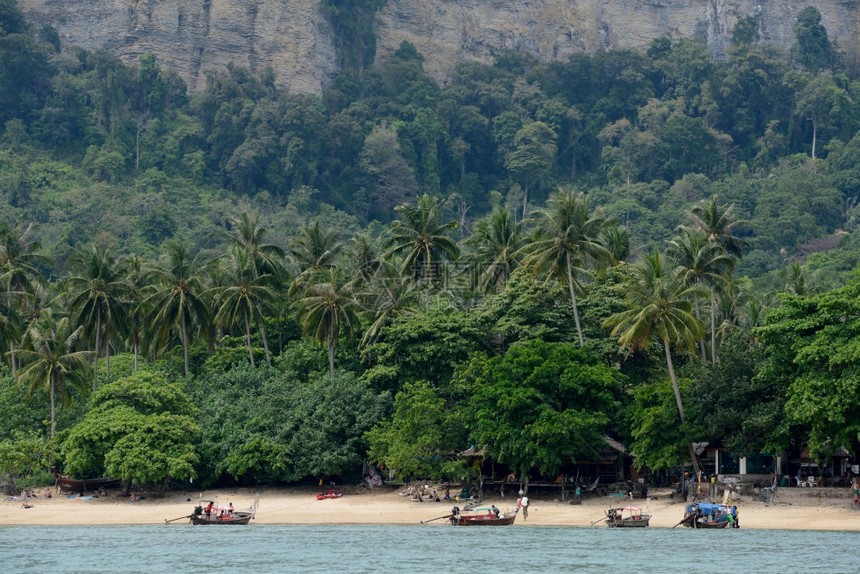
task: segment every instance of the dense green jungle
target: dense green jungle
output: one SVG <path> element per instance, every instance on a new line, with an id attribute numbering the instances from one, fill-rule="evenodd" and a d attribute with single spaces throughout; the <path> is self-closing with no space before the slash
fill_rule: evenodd
<path id="1" fill-rule="evenodd" d="M 474 477 L 475 469 L 456 454 L 474 445 L 521 477 L 552 476 L 577 461 L 592 459 L 609 435 L 634 452 L 639 469 L 668 469 L 689 461 L 692 443 L 719 443 L 732 457 L 808 450 L 823 463 L 841 446 L 860 453 L 860 236 L 857 205 L 860 183 L 860 81 L 811 6 L 795 22 L 796 44 L 788 53 L 760 42 L 754 18 L 741 18 L 726 57 L 715 60 L 699 38 L 655 38 L 646 53 L 613 50 L 543 64 L 519 53 L 499 53 L 492 65 L 460 63 L 441 86 L 422 70 L 422 55 L 406 42 L 388 62 L 374 62 L 372 27 L 350 27 L 346 3 L 329 16 L 342 24 L 341 76 L 320 97 L 278 89 L 271 69 L 257 75 L 235 65 L 208 71 L 205 90 L 189 94 L 181 77 L 148 53 L 131 66 L 103 51 L 62 46 L 54 28 L 30 28 L 13 0 L 0 0 L 0 483 L 8 491 L 52 481 L 50 466 L 78 477 L 111 475 L 131 484 L 163 487 L 359 481 L 368 464 L 398 478 Z M 366 6 L 355 22 L 373 21 Z"/>

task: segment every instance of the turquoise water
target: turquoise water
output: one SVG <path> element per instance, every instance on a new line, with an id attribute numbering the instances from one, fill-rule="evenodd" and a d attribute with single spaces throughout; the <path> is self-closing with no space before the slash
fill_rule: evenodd
<path id="1" fill-rule="evenodd" d="M 256 525 L 233 527 L 197 527 L 185 525 L 153 525 L 147 526 L 51 527 L 0 527 L 0 573 L 56 573 L 249 572 L 256 574 L 291 572 L 312 573 L 504 573 L 619 572 L 623 574 L 690 572 L 747 572 L 756 573 L 803 572 L 860 573 L 860 533 L 762 530 L 626 529 L 554 527 L 462 528 L 440 525 L 412 526 L 342 525 L 320 526 Z"/>

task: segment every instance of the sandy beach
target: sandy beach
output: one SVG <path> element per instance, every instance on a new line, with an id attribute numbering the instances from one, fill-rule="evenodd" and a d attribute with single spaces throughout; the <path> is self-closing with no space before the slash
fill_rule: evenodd
<path id="1" fill-rule="evenodd" d="M 20 500 L 7 500 L 0 504 L 0 525 L 124 525 L 161 524 L 168 520 L 189 515 L 198 501 L 212 499 L 222 506 L 232 502 L 238 511 L 249 507 L 259 498 L 259 506 L 254 524 L 372 524 L 413 525 L 449 514 L 452 506 L 461 502 L 451 501 L 417 503 L 390 487 L 353 493 L 347 487 L 340 499 L 317 500 L 313 488 L 262 488 L 257 490 L 241 489 L 194 492 L 169 492 L 161 499 L 144 492 L 146 498 L 132 503 L 115 491 L 105 498 L 69 496 L 65 493 L 54 493 L 52 498 L 31 498 L 26 502 L 32 507 L 24 509 Z M 818 498 L 814 496 L 795 497 L 769 504 L 748 500 L 737 501 L 740 528 L 860 531 L 860 511 L 851 510 L 848 498 Z M 578 505 L 551 499 L 532 498 L 528 519 L 517 518 L 515 527 L 544 526 L 567 526 L 586 527 L 603 518 L 605 508 L 629 504 L 648 508 L 652 514 L 651 527 L 672 528 L 683 516 L 683 504 L 670 499 L 667 491 L 653 491 L 650 500 L 627 501 L 622 497 L 589 497 Z M 503 510 L 516 508 L 516 497 L 486 497 L 481 504 L 494 504 Z M 443 526 L 448 521 L 438 520 L 427 524 L 427 527 Z M 189 520 L 178 520 L 174 524 L 187 524 Z"/>

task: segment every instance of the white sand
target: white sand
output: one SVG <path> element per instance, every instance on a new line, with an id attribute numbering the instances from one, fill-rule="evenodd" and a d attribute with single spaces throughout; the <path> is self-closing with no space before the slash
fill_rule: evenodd
<path id="1" fill-rule="evenodd" d="M 62 492 L 49 499 L 37 498 L 27 501 L 33 508 L 23 508 L 20 501 L 0 502 L 0 525 L 63 525 L 152 524 L 189 515 L 199 500 L 213 499 L 224 506 L 231 501 L 238 511 L 253 505 L 259 493 L 260 503 L 254 524 L 394 524 L 411 525 L 449 514 L 455 501 L 417 503 L 389 488 L 352 494 L 348 488 L 341 499 L 316 500 L 314 489 L 285 489 L 264 488 L 257 490 L 245 489 L 171 493 L 159 499 L 146 492 L 146 499 L 133 503 L 118 497 L 118 491 L 112 491 L 110 497 L 89 499 L 67 498 Z M 771 504 L 746 500 L 737 500 L 740 528 L 860 531 L 860 512 L 850 509 L 848 499 L 821 499 L 810 497 Z M 651 526 L 672 528 L 683 516 L 684 507 L 680 502 L 669 500 L 668 491 L 653 491 L 652 499 L 628 501 L 619 497 L 596 497 L 585 499 L 580 506 L 554 500 L 532 499 L 527 520 L 518 517 L 515 526 L 590 526 L 592 522 L 602 519 L 606 508 L 628 504 L 648 508 L 652 514 Z M 495 504 L 503 510 L 516 508 L 516 497 L 486 498 L 481 504 Z M 446 520 L 438 520 L 426 525 L 430 527 L 445 525 Z M 188 520 L 179 520 L 175 524 L 185 524 Z M 42 494 L 44 488 L 35 490 Z"/>

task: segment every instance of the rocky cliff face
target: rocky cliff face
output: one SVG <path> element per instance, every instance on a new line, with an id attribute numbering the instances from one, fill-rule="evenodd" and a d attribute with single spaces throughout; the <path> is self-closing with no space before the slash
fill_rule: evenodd
<path id="1" fill-rule="evenodd" d="M 667 33 L 676 38 L 697 34 L 705 37 L 713 53 L 724 53 L 738 17 L 750 15 L 759 20 L 762 40 L 787 48 L 794 42 L 793 27 L 798 12 L 809 4 L 818 7 L 829 34 L 848 53 L 850 62 L 860 51 L 860 0 L 390 0 L 378 16 L 378 60 L 387 58 L 407 39 L 425 56 L 425 69 L 441 82 L 457 61 L 491 61 L 493 52 L 505 49 L 528 51 L 543 61 L 567 58 L 571 53 L 624 48 L 645 49 L 654 37 Z M 318 0 L 20 0 L 19 5 L 31 22 L 54 25 L 65 45 L 78 45 L 89 49 L 102 48 L 131 63 L 148 50 L 154 52 L 163 64 L 178 69 L 194 92 L 205 85 L 204 69 L 233 62 L 256 71 L 272 66 L 279 84 L 297 93 L 319 93 L 338 74 L 332 29 L 319 10 Z"/>
<path id="2" fill-rule="evenodd" d="M 162 65 L 176 68 L 188 83 L 190 91 L 200 91 L 205 85 L 204 69 L 225 66 L 229 61 L 258 72 L 272 66 L 280 85 L 298 93 L 318 93 L 333 80 L 338 71 L 331 27 L 319 10 L 319 0 L 17 0 L 26 17 L 37 25 L 50 24 L 56 28 L 64 46 L 76 45 L 89 49 L 102 48 L 129 63 L 136 62 L 142 54 L 152 50 Z"/>

